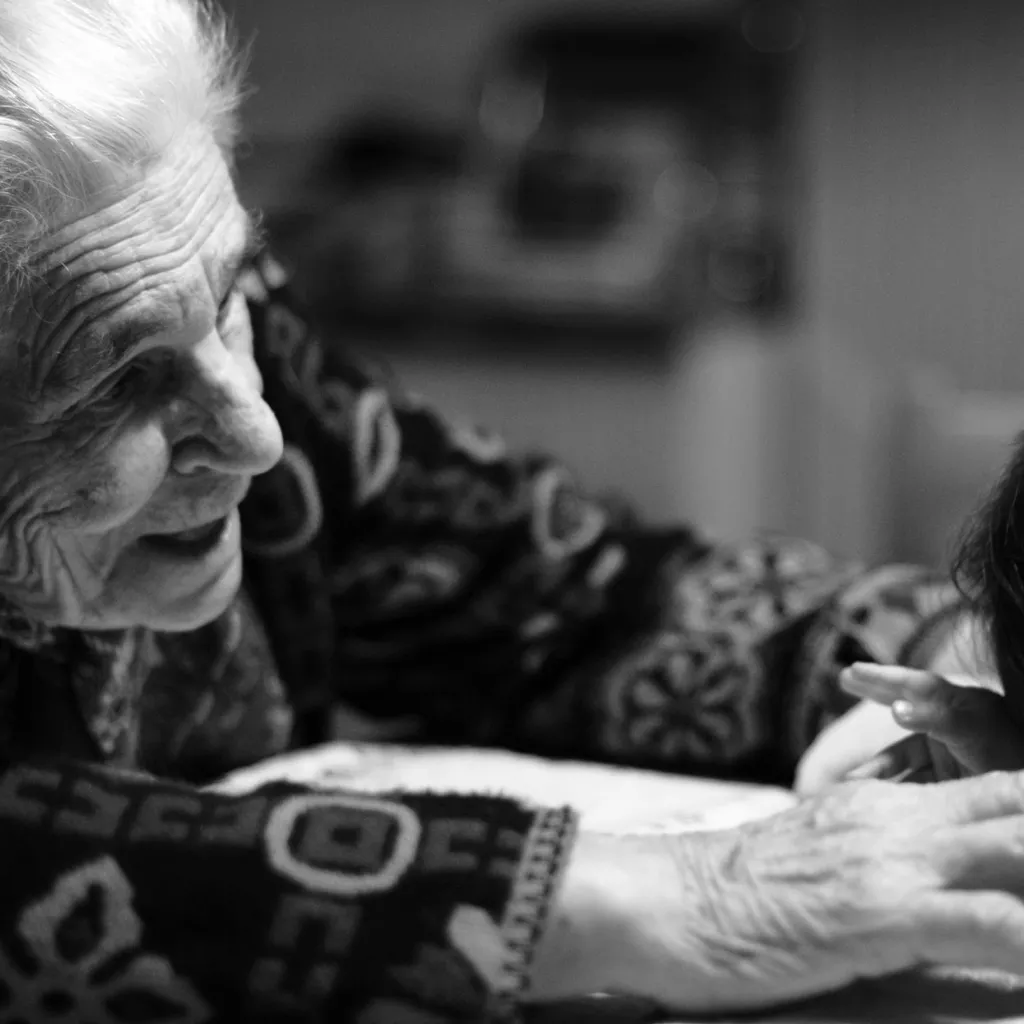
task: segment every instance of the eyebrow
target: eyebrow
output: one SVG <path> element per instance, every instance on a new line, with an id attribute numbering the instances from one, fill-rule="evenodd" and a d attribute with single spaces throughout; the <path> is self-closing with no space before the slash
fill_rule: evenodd
<path id="1" fill-rule="evenodd" d="M 60 389 L 90 382 L 111 367 L 119 365 L 137 348 L 150 338 L 167 329 L 167 320 L 157 312 L 136 316 L 112 329 L 103 339 L 102 352 L 98 352 L 90 345 L 66 360 L 67 370 L 62 373 L 55 365 L 48 375 L 51 379 L 56 378 Z M 230 289 L 241 272 L 262 250 L 267 242 L 260 219 L 255 215 L 247 212 L 243 245 L 221 264 L 218 272 L 217 293 L 218 305 Z"/>

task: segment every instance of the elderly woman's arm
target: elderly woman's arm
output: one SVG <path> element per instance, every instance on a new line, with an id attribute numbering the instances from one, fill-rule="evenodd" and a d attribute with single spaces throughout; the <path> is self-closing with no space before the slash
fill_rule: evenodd
<path id="1" fill-rule="evenodd" d="M 835 684 L 840 668 L 858 659 L 924 664 L 946 631 L 958 601 L 942 577 L 910 566 L 868 572 L 836 561 L 811 544 L 777 540 L 733 546 L 710 543 L 689 528 L 648 527 L 584 494 L 565 470 L 550 458 L 511 456 L 497 440 L 444 418 L 364 368 L 335 341 L 327 343 L 312 331 L 291 297 L 280 267 L 267 256 L 245 280 L 267 398 L 281 421 L 288 447 L 282 465 L 257 482 L 243 510 L 248 543 L 247 580 L 266 621 L 295 705 L 316 714 L 330 701 L 342 700 L 382 725 L 383 735 L 431 741 L 513 746 L 544 753 L 786 779 L 819 729 L 853 703 Z"/>
<path id="2" fill-rule="evenodd" d="M 0 905 L 0 1012 L 5 1020 L 190 1022 L 343 1020 L 352 1024 L 479 1024 L 517 1020 L 517 1004 L 608 991 L 639 996 L 681 1013 L 716 1013 L 764 1008 L 923 964 L 1018 971 L 1024 954 L 1024 909 L 1018 899 L 1024 807 L 1024 779 L 1006 773 L 922 788 L 874 782 L 840 788 L 744 828 L 704 834 L 611 836 L 575 831 L 570 812 L 535 810 L 505 799 L 408 793 L 371 797 L 277 783 L 234 795 L 200 790 L 100 767 L 41 760 L 0 771 L 0 864 L 5 880 Z"/>
<path id="3" fill-rule="evenodd" d="M 67 761 L 12 766 L 0 774 L 0 863 L 5 881 L 0 899 L 0 1014 L 4 1019 L 176 1021 L 342 1020 L 369 1024 L 498 1020 L 517 1003 L 575 830 L 569 811 L 530 809 L 507 799 L 419 794 L 374 798 L 275 783 L 235 797 Z"/>

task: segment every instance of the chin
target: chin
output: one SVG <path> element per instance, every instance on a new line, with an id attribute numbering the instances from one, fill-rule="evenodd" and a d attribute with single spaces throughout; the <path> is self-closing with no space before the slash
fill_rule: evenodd
<path id="1" fill-rule="evenodd" d="M 199 593 L 155 609 L 146 618 L 145 626 L 161 632 L 189 632 L 200 628 L 214 621 L 228 609 L 239 592 L 242 580 L 242 563 L 240 558 L 233 561 L 228 569 Z"/>

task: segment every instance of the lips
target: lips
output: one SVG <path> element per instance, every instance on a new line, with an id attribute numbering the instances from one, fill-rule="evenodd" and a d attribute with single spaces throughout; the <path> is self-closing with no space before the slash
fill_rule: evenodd
<path id="1" fill-rule="evenodd" d="M 146 535 L 140 538 L 139 543 L 158 551 L 179 556 L 198 556 L 212 550 L 221 540 L 228 523 L 227 517 L 223 517 L 213 522 L 174 533 Z"/>
<path id="2" fill-rule="evenodd" d="M 207 538 L 211 533 L 219 531 L 222 520 L 219 521 L 168 535 L 168 539 L 176 543 L 186 543 L 199 542 Z"/>

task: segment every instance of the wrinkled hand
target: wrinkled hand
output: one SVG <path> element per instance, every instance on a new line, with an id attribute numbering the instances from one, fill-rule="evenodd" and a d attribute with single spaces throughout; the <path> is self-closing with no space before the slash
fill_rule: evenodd
<path id="1" fill-rule="evenodd" d="M 895 722 L 914 734 L 895 743 L 848 774 L 848 778 L 887 778 L 902 781 L 928 782 L 965 777 L 990 771 L 1024 769 L 1024 731 L 1017 725 L 1003 696 L 986 689 L 955 685 L 935 673 L 892 666 L 857 664 L 843 671 L 839 681 L 847 692 L 890 708 Z"/>
<path id="2" fill-rule="evenodd" d="M 535 962 L 533 998 L 546 999 L 610 990 L 654 1000 L 670 1011 L 688 1013 L 760 1009 L 835 989 L 854 981 L 927 965 L 1024 971 L 1024 774 L 994 773 L 982 777 L 915 788 L 873 780 L 843 784 L 768 819 L 723 832 L 625 838 L 584 834 L 569 866 L 553 918 Z"/>

